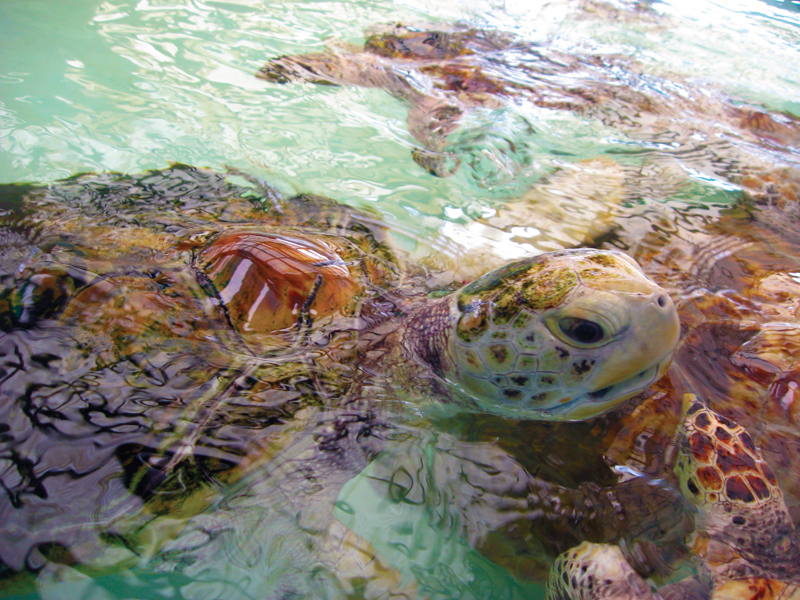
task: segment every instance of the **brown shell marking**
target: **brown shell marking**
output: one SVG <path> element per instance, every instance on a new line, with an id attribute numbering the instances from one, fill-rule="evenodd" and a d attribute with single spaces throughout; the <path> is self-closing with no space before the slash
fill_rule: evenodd
<path id="1" fill-rule="evenodd" d="M 724 582 L 714 589 L 714 600 L 800 600 L 800 585 L 756 577 L 750 577 L 743 579 L 732 579 Z"/>
<path id="2" fill-rule="evenodd" d="M 213 319 L 204 314 L 193 298 L 191 290 L 186 287 L 180 279 L 161 274 L 153 278 L 149 277 L 122 275 L 101 278 L 81 291 L 69 301 L 60 317 L 62 322 L 78 325 L 84 330 L 111 340 L 115 352 L 126 355 L 153 349 L 154 345 L 172 339 L 203 339 L 203 332 L 213 327 Z"/>
<path id="3" fill-rule="evenodd" d="M 756 573 L 764 574 L 763 582 L 785 587 L 782 581 L 800 583 L 800 548 L 797 543 L 795 527 L 776 479 L 751 437 L 741 426 L 712 411 L 692 394 L 685 394 L 684 399 L 684 417 L 678 432 L 678 459 L 675 469 L 685 496 L 700 507 L 698 531 L 708 542 L 707 549 L 699 554 L 717 577 L 714 598 L 723 598 L 716 588 L 719 583 Z"/>
<path id="4" fill-rule="evenodd" d="M 774 495 L 781 498 L 774 476 L 747 432 L 743 428 L 724 417 L 713 412 L 699 401 L 693 400 L 684 419 L 681 432 L 684 441 L 681 446 L 682 459 L 678 465 L 690 497 L 700 504 L 713 503 L 751 504 L 768 500 Z M 713 493 L 717 500 L 712 500 L 708 495 Z"/>
<path id="5" fill-rule="evenodd" d="M 331 315 L 344 309 L 358 292 L 360 286 L 333 248 L 323 242 L 294 236 L 286 236 L 255 232 L 236 232 L 220 236 L 200 253 L 198 263 L 215 287 L 235 327 L 241 332 L 266 332 L 279 330 L 294 325 L 305 313 L 314 318 Z"/>
<path id="6" fill-rule="evenodd" d="M 656 596 L 638 573 L 631 567 L 618 546 L 585 542 L 561 554 L 552 566 L 548 580 L 546 600 L 655 600 Z"/>

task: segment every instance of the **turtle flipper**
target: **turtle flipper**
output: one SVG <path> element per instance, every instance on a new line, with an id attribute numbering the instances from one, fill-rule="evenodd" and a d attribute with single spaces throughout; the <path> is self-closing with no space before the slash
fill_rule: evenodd
<path id="1" fill-rule="evenodd" d="M 420 148 L 418 148 L 412 151 L 412 157 L 415 163 L 433 175 L 440 177 L 447 177 L 454 174 L 458 170 L 461 161 L 456 154 L 445 152 L 437 152 Z"/>
<path id="2" fill-rule="evenodd" d="M 270 60 L 256 73 L 257 77 L 276 83 L 304 82 L 325 85 L 353 85 L 363 87 L 376 87 L 383 88 L 396 97 L 407 99 L 414 93 L 410 84 L 402 75 L 398 73 L 381 57 L 366 53 L 343 50 L 292 56 L 282 56 Z"/>
<path id="3" fill-rule="evenodd" d="M 312 54 L 301 56 L 283 56 L 269 61 L 255 76 L 276 83 L 286 83 L 302 81 L 322 85 L 338 85 L 343 82 L 339 81 L 336 73 L 337 59 L 336 55 L 330 54 Z"/>

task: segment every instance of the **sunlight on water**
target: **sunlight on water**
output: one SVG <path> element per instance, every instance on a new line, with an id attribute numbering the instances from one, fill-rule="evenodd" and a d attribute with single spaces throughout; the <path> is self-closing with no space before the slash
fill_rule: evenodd
<path id="1" fill-rule="evenodd" d="M 261 0 L 3 0 L 0 11 L 0 399 L 0 596 L 22 599 L 225 598 L 541 598 L 554 557 L 585 540 L 621 545 L 629 561 L 656 586 L 695 575 L 698 550 L 684 543 L 698 513 L 715 514 L 719 469 L 698 482 L 674 465 L 683 391 L 697 393 L 722 415 L 747 428 L 764 457 L 747 454 L 754 470 L 725 480 L 747 503 L 778 496 L 769 465 L 781 486 L 769 527 L 708 533 L 779 582 L 799 582 L 800 552 L 785 535 L 800 512 L 800 363 L 797 204 L 800 186 L 800 11 L 796 0 L 626 2 L 614 0 L 346 0 L 265 2 Z M 522 268 L 508 268 L 480 281 L 460 302 L 459 339 L 481 339 L 490 321 L 498 330 L 450 374 L 456 350 L 433 351 L 443 313 L 418 323 L 427 343 L 406 342 L 409 314 L 510 260 L 580 245 L 625 250 L 675 299 L 682 335 L 669 375 L 617 411 L 583 422 L 560 423 L 538 414 L 475 414 L 437 403 L 438 396 L 472 402 L 488 389 L 502 389 L 506 400 L 535 388 L 569 403 L 596 401 L 659 370 L 649 364 L 566 397 L 567 378 L 578 380 L 605 359 L 592 339 L 578 343 L 575 361 L 563 347 L 515 335 L 526 325 L 521 294 L 484 301 Z M 563 344 L 594 331 L 570 316 L 545 322 Z M 610 329 L 623 319 L 604 300 L 583 310 Z M 434 28 L 452 36 L 444 49 L 418 37 Z M 692 485 L 714 489 L 701 502 L 691 495 Z M 537 364 L 535 385 L 516 371 Z M 458 378 L 476 370 L 479 392 Z M 622 340 L 640 319 L 634 319 L 615 334 Z M 291 285 L 280 297 L 270 277 Z M 330 197 L 357 212 L 302 193 Z"/>

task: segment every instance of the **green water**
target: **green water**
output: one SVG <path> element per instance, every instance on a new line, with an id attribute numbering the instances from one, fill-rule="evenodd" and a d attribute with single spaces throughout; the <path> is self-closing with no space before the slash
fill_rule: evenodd
<path id="1" fill-rule="evenodd" d="M 361 43 L 364 30 L 377 23 L 461 20 L 510 30 L 532 40 L 552 40 L 561 47 L 591 48 L 599 54 L 620 52 L 641 61 L 656 74 L 673 73 L 776 109 L 800 113 L 797 14 L 755 1 L 736 4 L 692 3 L 656 3 L 655 9 L 672 20 L 666 25 L 602 18 L 570 19 L 576 6 L 568 3 L 364 2 L 56 2 L 5 0 L 0 7 L 3 64 L 0 80 L 0 181 L 48 181 L 86 171 L 134 172 L 161 167 L 173 161 L 217 168 L 232 166 L 296 189 L 326 194 L 354 205 L 373 204 L 400 223 L 418 225 L 420 216 L 433 217 L 428 227 L 433 230 L 451 207 L 465 208 L 476 216 L 506 190 L 485 189 L 464 175 L 443 181 L 429 176 L 414 165 L 409 154 L 414 143 L 405 126 L 406 107 L 380 90 L 349 87 L 275 86 L 252 77 L 266 59 L 281 55 L 321 50 L 330 38 Z M 626 142 L 604 127 L 532 107 L 515 108 L 537 128 L 536 140 L 518 139 L 531 147 L 529 162 L 515 177 L 527 182 L 552 169 L 554 160 L 573 160 L 626 150 Z"/>
<path id="2" fill-rule="evenodd" d="M 722 207 L 738 197 L 739 186 L 729 176 L 743 165 L 799 166 L 800 148 L 752 144 L 725 125 L 716 139 L 698 134 L 696 147 L 649 130 L 643 132 L 524 102 L 473 111 L 448 143 L 466 156 L 491 156 L 485 164 L 477 160 L 447 179 L 430 176 L 411 159 L 417 143 L 407 128 L 408 105 L 383 90 L 353 86 L 275 85 L 254 77 L 267 59 L 321 50 L 333 40 L 362 44 L 367 30 L 377 23 L 463 22 L 510 32 L 527 41 L 604 57 L 622 55 L 635 60 L 650 77 L 651 93 L 670 99 L 686 96 L 690 89 L 799 116 L 800 104 L 800 15 L 796 2 L 657 1 L 643 18 L 628 17 L 628 5 L 518 1 L 314 1 L 302 2 L 154 0 L 2 0 L 0 6 L 0 182 L 50 182 L 82 172 L 138 173 L 177 162 L 221 170 L 233 167 L 287 191 L 323 194 L 356 207 L 371 206 L 390 225 L 429 245 L 463 242 L 463 230 L 558 169 L 600 156 L 611 157 L 627 177 L 654 167 L 658 175 L 624 195 L 627 205 L 688 207 L 703 216 L 709 206 Z M 63 582 L 51 579 L 34 594 L 26 577 L 0 582 L 0 594 L 48 598 L 155 598 L 165 589 L 188 598 L 259 597 L 302 552 L 296 548 L 297 525 L 264 507 L 251 495 L 228 498 L 244 515 L 232 525 L 242 552 L 226 554 L 211 544 L 200 554 L 217 558 L 187 580 L 146 566 L 121 573 L 102 571 Z M 433 598 L 520 598 L 541 595 L 541 584 L 521 581 L 473 550 L 466 541 L 411 503 L 392 503 L 373 492 L 368 472 L 348 483 L 339 500 L 337 516 L 375 545 L 408 581 L 415 580 Z M 440 452 L 434 443 L 418 442 L 419 454 Z M 95 485 L 114 487 L 98 473 Z M 130 557 L 109 554 L 108 565 Z M 194 534 L 211 526 L 198 520 Z M 252 558 L 252 564 L 240 563 L 242 554 Z"/>

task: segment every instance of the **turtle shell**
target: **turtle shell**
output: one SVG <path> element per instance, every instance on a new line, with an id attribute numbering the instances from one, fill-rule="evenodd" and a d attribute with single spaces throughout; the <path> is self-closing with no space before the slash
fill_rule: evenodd
<path id="1" fill-rule="evenodd" d="M 233 326 L 240 334 L 281 331 L 300 322 L 308 324 L 319 318 L 354 313 L 360 299 L 397 282 L 401 269 L 385 240 L 380 221 L 321 196 L 306 195 L 283 199 L 268 187 L 231 185 L 223 174 L 178 164 L 169 169 L 134 175 L 82 175 L 45 188 L 20 188 L 19 213 L 14 215 L 16 228 L 40 222 L 46 223 L 37 239 L 38 250 L 23 265 L 21 283 L 17 275 L 6 287 L 9 326 L 32 326 L 37 319 L 58 316 L 71 303 L 67 315 L 90 314 L 89 304 L 95 303 L 95 315 L 86 322 L 100 321 L 113 295 L 122 306 L 124 297 L 114 286 L 115 277 L 127 278 L 120 286 L 139 289 L 135 296 L 152 307 L 135 312 L 131 307 L 126 317 L 146 328 L 160 314 L 167 316 L 176 296 L 194 299 L 192 309 L 184 305 L 181 310 L 201 320 L 216 321 L 224 313 L 224 327 Z M 147 302 L 141 296 L 143 288 L 151 289 Z M 203 300 L 210 297 L 215 308 Z"/>
<path id="2" fill-rule="evenodd" d="M 201 480 L 203 468 L 217 478 L 221 469 L 245 471 L 252 454 L 247 445 L 257 429 L 261 453 L 268 458 L 293 441 L 273 435 L 276 429 L 300 436 L 309 432 L 279 427 L 312 403 L 342 396 L 355 373 L 352 356 L 324 338 L 305 347 L 318 363 L 312 370 L 294 356 L 279 355 L 274 345 L 243 371 L 234 353 L 207 358 L 200 353 L 218 329 L 233 323 L 245 345 L 258 328 L 294 330 L 295 323 L 352 313 L 359 301 L 397 281 L 398 268 L 380 241 L 380 231 L 352 211 L 337 210 L 309 196 L 281 201 L 279 215 L 263 207 L 268 201 L 240 203 L 237 210 L 222 210 L 215 220 L 197 220 L 196 205 L 188 209 L 191 227 L 179 228 L 168 210 L 151 212 L 144 223 L 165 233 L 164 239 L 174 244 L 142 261 L 145 243 L 125 247 L 136 263 L 117 249 L 113 261 L 89 263 L 81 276 L 74 266 L 81 255 L 100 255 L 105 244 L 91 239 L 93 222 L 82 233 L 66 230 L 58 253 L 71 268 L 53 269 L 53 260 L 27 264 L 27 291 L 14 300 L 26 307 L 24 298 L 59 299 L 62 322 L 90 324 L 99 332 L 112 315 L 116 330 L 127 332 L 136 344 L 100 366 L 88 365 L 71 385 L 77 390 L 97 390 L 96 380 L 149 377 L 168 389 L 156 399 L 107 394 L 93 402 L 105 411 L 103 426 L 146 405 L 160 407 L 152 438 L 138 433 L 119 453 L 130 472 L 131 488 L 145 496 L 152 486 L 138 486 L 141 468 L 157 471 L 148 457 L 185 457 L 187 448 L 210 459 L 196 471 L 177 470 L 168 483 L 189 488 Z M 739 380 L 761 388 L 759 394 L 711 395 L 716 411 L 725 414 L 761 403 L 751 414 L 768 414 L 769 425 L 783 426 L 776 413 L 764 412 L 772 380 L 753 374 L 753 364 L 776 364 L 790 376 L 794 362 L 788 354 L 776 362 L 779 340 L 765 334 L 761 346 L 754 342 L 767 321 L 788 318 L 791 291 L 768 300 L 768 289 L 748 279 L 736 295 L 711 291 L 707 294 L 680 289 L 685 338 L 671 382 L 659 384 L 621 411 L 575 428 L 561 427 L 557 444 L 551 427 L 502 422 L 491 431 L 471 431 L 474 435 L 510 438 L 503 446 L 524 454 L 526 435 L 532 432 L 549 471 L 561 471 L 566 484 L 552 497 L 552 486 L 522 489 L 519 512 L 506 518 L 482 548 L 491 556 L 493 549 L 512 547 L 517 562 L 535 538 L 546 543 L 588 534 L 612 542 L 636 529 L 651 529 L 663 537 L 662 526 L 679 512 L 668 489 L 655 504 L 647 492 L 666 473 L 665 460 L 675 430 L 681 386 L 723 386 L 729 392 Z M 368 426 L 358 429 L 362 414 L 336 415 L 353 427 L 352 437 L 332 423 L 309 468 L 330 467 L 319 455 L 359 436 L 369 438 Z M 177 354 L 192 358 L 190 371 L 165 351 L 143 361 L 164 339 L 181 339 Z M 603 470 L 601 492 L 591 486 L 576 493 L 575 479 L 563 472 L 582 475 L 595 468 Z M 644 474 L 627 496 L 611 489 L 620 473 Z M 782 485 L 798 459 L 781 450 L 787 461 L 783 465 L 767 457 Z M 779 426 L 764 432 L 747 424 L 755 443 L 767 448 Z M 142 338 L 128 320 L 149 319 L 156 324 L 150 339 Z M 621 516 L 609 525 L 595 508 L 602 497 Z M 59 410 L 41 411 L 42 416 L 71 410 L 69 402 L 55 395 L 47 401 Z M 504 489 L 492 500 L 502 511 L 511 494 Z M 161 503 L 165 513 L 187 493 L 179 493 Z M 798 490 L 790 484 L 785 494 L 791 509 Z M 357 323 L 337 321 L 340 331 L 353 332 Z M 797 434 L 784 428 L 783 442 L 789 444 Z M 164 321 L 173 306 L 181 318 Z M 535 515 L 559 516 L 547 524 Z M 585 458 L 588 442 L 597 460 Z M 540 468 L 532 458 L 527 465 L 531 473 Z M 196 387 L 183 384 L 188 371 Z M 511 301 L 497 306 L 516 312 Z M 30 454 L 35 463 L 42 440 Z M 769 318 L 760 309 L 767 304 L 773 312 Z M 184 302 L 170 302 L 172 293 L 180 295 Z M 501 321 L 517 314 L 495 314 Z M 701 355 L 714 348 L 713 360 Z M 736 353 L 748 362 L 735 364 Z M 198 335 L 182 336 L 187 327 Z M 209 389 L 199 395 L 197 383 Z M 69 418 L 81 428 L 81 418 Z M 175 451 L 175 443 L 190 440 Z"/>
<path id="3" fill-rule="evenodd" d="M 336 248 L 319 239 L 314 240 L 296 235 L 291 236 L 257 232 L 233 232 L 221 235 L 199 252 L 195 263 L 212 283 L 233 324 L 240 332 L 280 330 L 307 319 L 324 317 L 343 310 L 352 303 L 363 287 L 339 255 Z"/>
<path id="4" fill-rule="evenodd" d="M 507 106 L 518 98 L 549 110 L 570 111 L 622 130 L 660 136 L 666 129 L 699 154 L 708 152 L 709 144 L 697 142 L 698 130 L 711 138 L 723 122 L 747 142 L 743 144 L 713 144 L 713 151 L 726 156 L 753 155 L 747 144 L 796 146 L 800 137 L 800 121 L 793 115 L 744 105 L 738 100 L 707 92 L 681 80 L 662 80 L 655 86 L 656 78 L 628 58 L 560 51 L 557 45 L 534 44 L 497 32 L 463 28 L 425 29 L 399 25 L 368 36 L 363 49 L 334 50 L 323 53 L 272 58 L 256 75 L 277 83 L 300 81 L 331 85 L 356 85 L 382 88 L 411 104 L 408 121 L 409 131 L 422 145 L 412 153 L 415 160 L 433 175 L 449 176 L 462 164 L 470 166 L 473 176 L 490 188 L 502 178 L 502 170 L 520 173 L 533 157 L 518 153 L 516 140 L 508 150 L 464 133 L 462 142 L 452 136 L 466 112 L 477 107 L 494 108 Z M 496 155 L 494 164 L 480 156 L 488 151 Z M 497 170 L 496 177 L 486 178 L 486 169 Z M 622 77 L 628 84 L 618 85 Z M 531 127 L 526 120 L 521 127 Z"/>

